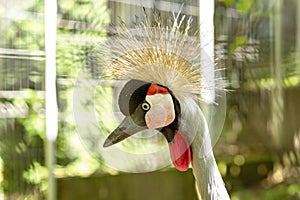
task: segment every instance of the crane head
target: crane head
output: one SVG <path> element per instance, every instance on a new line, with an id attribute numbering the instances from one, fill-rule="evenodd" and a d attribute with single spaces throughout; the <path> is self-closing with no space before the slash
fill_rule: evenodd
<path id="1" fill-rule="evenodd" d="M 125 117 L 118 127 L 110 134 L 104 143 L 103 147 L 107 147 L 117 143 L 138 132 L 147 129 L 153 129 L 157 130 L 164 135 L 168 143 L 170 152 L 171 159 L 174 165 L 179 171 L 183 171 L 187 170 L 191 161 L 191 148 L 186 138 L 179 132 L 180 108 L 179 102 L 168 88 L 162 85 L 153 82 L 149 83 L 138 80 L 130 80 L 124 86 L 120 94 L 118 102 L 120 110 L 125 116 Z"/>

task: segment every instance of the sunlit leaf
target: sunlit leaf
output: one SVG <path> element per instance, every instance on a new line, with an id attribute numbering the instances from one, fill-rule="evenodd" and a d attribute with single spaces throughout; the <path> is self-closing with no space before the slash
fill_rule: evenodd
<path id="1" fill-rule="evenodd" d="M 254 0 L 239 0 L 236 7 L 239 12 L 243 14 L 244 14 L 248 13 L 252 6 L 254 2 Z"/>
<path id="2" fill-rule="evenodd" d="M 235 0 L 224 0 L 224 2 L 227 6 L 231 5 L 234 1 Z"/>
<path id="3" fill-rule="evenodd" d="M 246 44 L 247 40 L 247 36 L 237 36 L 232 44 L 230 44 L 230 53 L 233 54 L 234 54 L 234 53 L 237 48 L 242 46 Z"/>

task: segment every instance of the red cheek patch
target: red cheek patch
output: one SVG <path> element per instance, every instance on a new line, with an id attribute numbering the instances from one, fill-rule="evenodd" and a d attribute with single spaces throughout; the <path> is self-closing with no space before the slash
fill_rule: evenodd
<path id="1" fill-rule="evenodd" d="M 182 171 L 186 171 L 189 167 L 191 160 L 191 152 L 190 145 L 186 139 L 186 138 L 181 135 L 179 131 L 175 131 L 174 139 L 173 142 L 170 142 L 169 145 L 170 154 L 173 164 L 177 170 Z"/>

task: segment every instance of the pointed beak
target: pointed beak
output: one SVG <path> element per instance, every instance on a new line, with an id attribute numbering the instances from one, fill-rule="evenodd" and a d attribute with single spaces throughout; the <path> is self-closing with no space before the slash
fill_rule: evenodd
<path id="1" fill-rule="evenodd" d="M 117 143 L 138 132 L 143 130 L 147 129 L 147 128 L 144 117 L 144 112 L 141 108 L 140 105 L 135 111 L 134 113 L 128 116 L 126 116 L 119 126 L 111 133 L 105 141 L 103 145 L 103 147 L 107 147 Z"/>

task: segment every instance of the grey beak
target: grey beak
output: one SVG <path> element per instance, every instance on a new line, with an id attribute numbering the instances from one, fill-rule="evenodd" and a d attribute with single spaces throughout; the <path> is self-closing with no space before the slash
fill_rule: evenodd
<path id="1" fill-rule="evenodd" d="M 107 147 L 117 143 L 138 132 L 143 130 L 147 129 L 147 127 L 144 118 L 145 113 L 141 108 L 141 106 L 138 106 L 134 113 L 132 115 L 126 116 L 124 120 L 121 123 L 108 137 L 105 141 L 103 145 L 103 147 Z"/>

